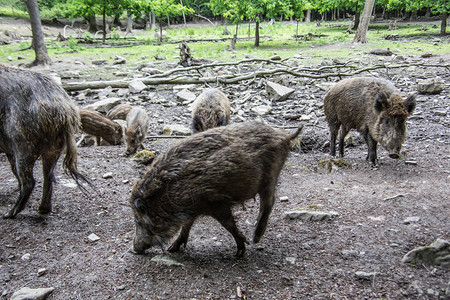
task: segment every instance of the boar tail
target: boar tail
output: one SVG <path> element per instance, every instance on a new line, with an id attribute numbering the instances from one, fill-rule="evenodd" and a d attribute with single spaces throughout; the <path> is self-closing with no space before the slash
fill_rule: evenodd
<path id="1" fill-rule="evenodd" d="M 296 131 L 288 135 L 288 139 L 292 141 L 293 140 L 298 137 L 298 136 L 302 130 L 303 128 L 303 124 L 301 124 L 297 129 Z"/>
<path id="2" fill-rule="evenodd" d="M 93 187 L 93 185 L 88 178 L 79 172 L 77 168 L 77 148 L 75 140 L 72 132 L 68 131 L 65 136 L 66 148 L 64 160 L 63 165 L 65 172 L 69 175 L 76 181 L 77 185 L 84 194 L 88 194 L 87 189 L 81 183 L 81 181 L 87 184 L 91 187 Z"/>

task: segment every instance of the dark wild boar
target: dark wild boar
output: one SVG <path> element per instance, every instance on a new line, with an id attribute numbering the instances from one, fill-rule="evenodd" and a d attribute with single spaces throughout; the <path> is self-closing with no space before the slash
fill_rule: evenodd
<path id="1" fill-rule="evenodd" d="M 341 129 L 339 144 L 340 157 L 344 157 L 344 138 L 351 129 L 357 129 L 363 136 L 368 146 L 368 152 L 367 159 L 375 165 L 377 161 L 377 143 L 379 143 L 388 151 L 390 158 L 399 158 L 400 150 L 403 143 L 406 137 L 406 118 L 414 111 L 416 104 L 415 95 L 411 95 L 404 99 L 400 94 L 400 92 L 393 84 L 386 80 L 378 78 L 362 77 L 357 77 L 343 80 L 339 82 L 329 90 L 324 99 L 324 109 L 327 121 L 329 125 L 331 134 L 331 155 L 336 156 L 336 140 L 338 133 L 340 127 Z"/>
<path id="2" fill-rule="evenodd" d="M 301 127 L 293 133 L 278 131 L 267 125 L 257 122 L 246 122 L 208 130 L 184 139 L 166 152 L 155 159 L 141 180 L 136 183 L 132 191 L 130 202 L 135 218 L 136 229 L 133 248 L 134 253 L 142 253 L 148 248 L 155 245 L 163 246 L 181 228 L 180 234 L 168 251 L 178 251 L 181 245 L 186 245 L 191 227 L 199 215 L 210 215 L 231 233 L 237 244 L 237 257 L 244 255 L 246 239 L 236 226 L 231 207 L 252 198 L 259 194 L 260 198 L 260 209 L 253 239 L 254 244 L 259 242 L 264 232 L 275 200 L 274 194 L 279 175 L 291 148 L 291 141 L 300 134 Z"/>
<path id="3" fill-rule="evenodd" d="M 15 204 L 5 217 L 12 218 L 23 210 L 35 185 L 35 180 L 33 176 L 33 169 L 36 160 L 41 156 L 43 173 L 43 190 L 39 209 L 39 213 L 49 213 L 51 209 L 52 184 L 54 180 L 54 168 L 61 154 L 65 150 L 63 166 L 66 172 L 75 179 L 79 187 L 83 188 L 80 183 L 80 179 L 88 183 L 89 181 L 77 171 L 77 150 L 74 136 L 80 125 L 80 119 L 77 108 L 69 97 L 60 86 L 44 75 L 26 70 L 0 65 L 0 152 L 5 153 L 11 166 L 12 171 L 19 183 L 20 194 Z"/>
<path id="4" fill-rule="evenodd" d="M 123 104 L 120 104 L 114 107 L 110 110 L 108 112 L 106 116 L 112 120 L 118 119 L 122 120 L 126 120 L 128 114 L 132 109 L 133 107 L 129 104 L 125 104 L 127 103 Z"/>
<path id="5" fill-rule="evenodd" d="M 230 104 L 228 99 L 224 93 L 217 89 L 208 89 L 198 96 L 198 97 L 193 104 L 192 116 L 193 118 L 192 127 L 194 133 L 204 131 L 215 127 L 228 125 L 230 117 Z"/>
<path id="6" fill-rule="evenodd" d="M 136 153 L 136 152 L 139 147 L 143 147 L 142 143 L 146 138 L 149 126 L 149 118 L 144 108 L 138 107 L 134 107 L 128 114 L 126 119 L 127 123 L 127 127 L 125 135 L 126 139 L 126 151 L 127 155 Z"/>
<path id="7" fill-rule="evenodd" d="M 120 145 L 123 141 L 123 129 L 121 125 L 98 112 L 88 109 L 80 108 L 79 111 L 81 119 L 81 130 L 86 133 L 97 137 L 97 145 L 100 145 L 100 139 L 102 139 L 111 145 Z"/>

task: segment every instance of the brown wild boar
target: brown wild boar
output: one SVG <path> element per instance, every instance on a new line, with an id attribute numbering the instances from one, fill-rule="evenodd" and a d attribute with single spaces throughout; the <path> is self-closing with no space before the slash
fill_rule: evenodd
<path id="1" fill-rule="evenodd" d="M 182 227 L 179 235 L 168 251 L 178 251 L 181 245 L 186 245 L 191 227 L 198 216 L 203 215 L 213 216 L 236 240 L 238 257 L 244 255 L 246 239 L 236 226 L 231 207 L 259 195 L 260 199 L 260 209 L 253 239 L 254 244 L 259 242 L 266 229 L 267 223 L 275 200 L 274 194 L 279 175 L 291 148 L 291 141 L 297 137 L 302 127 L 292 133 L 282 132 L 260 122 L 248 122 L 213 128 L 186 138 L 155 159 L 143 177 L 134 186 L 130 200 L 130 204 L 134 213 L 136 228 L 133 249 L 134 253 L 142 253 L 148 248 L 155 245 L 163 246 Z"/>
<path id="2" fill-rule="evenodd" d="M 98 112 L 88 109 L 80 108 L 79 111 L 81 119 L 81 130 L 86 133 L 97 137 L 97 145 L 100 145 L 100 139 L 102 139 L 111 145 L 120 145 L 123 141 L 123 131 L 122 126 L 105 116 Z"/>
<path id="3" fill-rule="evenodd" d="M 35 185 L 35 180 L 33 176 L 33 169 L 36 160 L 40 157 L 42 161 L 43 177 L 43 190 L 39 209 L 39 213 L 49 213 L 51 209 L 51 200 L 54 177 L 54 168 L 61 154 L 65 150 L 63 166 L 68 174 L 75 180 L 80 188 L 84 189 L 80 184 L 80 179 L 88 183 L 88 179 L 77 171 L 77 150 L 74 136 L 80 125 L 80 118 L 76 107 L 73 102 L 62 88 L 48 77 L 38 73 L 8 66 L 0 65 L 0 152 L 5 153 L 11 166 L 12 171 L 19 183 L 20 194 L 15 204 L 5 217 L 12 218 L 23 210 Z"/>
<path id="4" fill-rule="evenodd" d="M 217 89 L 208 89 L 201 93 L 197 98 L 193 104 L 192 117 L 193 117 L 192 128 L 194 133 L 204 131 L 208 129 L 220 126 L 224 126 L 228 124 L 230 119 L 230 105 L 229 101 L 227 97 L 224 93 Z"/>
<path id="5" fill-rule="evenodd" d="M 127 127 L 125 135 L 126 141 L 126 151 L 127 155 L 136 153 L 136 152 L 139 147 L 143 147 L 142 143 L 146 138 L 149 126 L 149 118 L 144 108 L 140 107 L 134 107 L 128 114 L 126 119 L 127 123 Z"/>
<path id="6" fill-rule="evenodd" d="M 125 104 L 120 104 L 114 107 L 110 110 L 108 112 L 106 116 L 112 120 L 118 119 L 122 120 L 126 120 L 126 117 L 133 107 L 129 104 Z"/>
<path id="7" fill-rule="evenodd" d="M 415 96 L 413 94 L 404 99 L 401 95 L 399 90 L 390 82 L 384 79 L 367 77 L 357 77 L 343 80 L 339 82 L 329 90 L 324 99 L 324 110 L 331 134 L 331 155 L 336 156 L 336 139 L 340 127 L 341 129 L 339 144 L 340 157 L 344 157 L 344 138 L 351 129 L 357 129 L 363 136 L 368 146 L 368 152 L 367 159 L 375 165 L 377 161 L 377 143 L 379 143 L 388 151 L 391 158 L 399 158 L 400 150 L 403 143 L 406 137 L 406 119 L 414 110 L 416 105 Z"/>

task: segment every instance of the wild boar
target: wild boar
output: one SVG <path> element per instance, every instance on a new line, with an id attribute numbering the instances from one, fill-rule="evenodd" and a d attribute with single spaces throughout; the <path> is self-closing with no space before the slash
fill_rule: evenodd
<path id="1" fill-rule="evenodd" d="M 340 127 L 341 129 L 339 147 L 340 156 L 344 157 L 344 138 L 351 129 L 357 129 L 362 135 L 368 146 L 368 153 L 367 158 L 374 166 L 377 162 L 377 143 L 379 143 L 388 151 L 390 158 L 399 158 L 400 150 L 406 137 L 406 118 L 414 111 L 416 104 L 415 95 L 411 94 L 405 100 L 401 95 L 399 90 L 390 82 L 384 79 L 367 77 L 357 77 L 343 80 L 339 82 L 329 90 L 324 99 L 324 110 L 331 134 L 331 155 L 336 156 L 336 139 Z"/>
<path id="2" fill-rule="evenodd" d="M 155 159 L 143 177 L 134 186 L 130 200 L 130 204 L 134 213 L 136 228 L 133 247 L 134 253 L 142 253 L 148 248 L 155 245 L 163 246 L 181 228 L 181 232 L 175 242 L 170 246 L 169 251 L 178 251 L 181 245 L 186 245 L 191 227 L 199 215 L 210 215 L 231 233 L 237 244 L 237 257 L 244 255 L 246 239 L 236 226 L 231 207 L 259 195 L 260 199 L 260 209 L 253 239 L 254 244 L 259 242 L 265 231 L 275 198 L 274 194 L 279 175 L 291 148 L 291 141 L 296 138 L 301 131 L 301 127 L 293 133 L 282 132 L 259 122 L 246 122 L 210 129 L 186 138 Z"/>
<path id="3" fill-rule="evenodd" d="M 97 137 L 97 145 L 100 145 L 100 140 L 102 139 L 111 145 L 120 145 L 123 141 L 123 135 L 124 137 L 122 126 L 116 122 L 114 122 L 110 119 L 102 114 L 92 110 L 81 108 L 80 107 L 79 111 L 81 119 L 81 130 L 86 133 Z"/>
<path id="4" fill-rule="evenodd" d="M 130 155 L 135 153 L 139 147 L 143 147 L 142 143 L 146 138 L 149 126 L 149 118 L 144 108 L 140 107 L 134 107 L 128 114 L 126 119 L 127 123 L 127 127 L 125 135 L 126 139 L 126 154 Z"/>
<path id="5" fill-rule="evenodd" d="M 122 120 L 126 120 L 126 117 L 133 107 L 129 104 L 125 104 L 120 104 L 114 107 L 110 110 L 108 112 L 106 116 L 112 120 L 118 119 Z"/>
<path id="6" fill-rule="evenodd" d="M 80 117 L 77 109 L 73 102 L 62 88 L 48 77 L 39 73 L 8 66 L 0 65 L 0 152 L 5 153 L 11 166 L 12 171 L 19 183 L 20 194 L 12 209 L 5 215 L 6 219 L 15 217 L 25 206 L 35 185 L 35 180 L 33 176 L 33 169 L 36 160 L 41 156 L 43 173 L 43 190 L 39 209 L 39 213 L 49 213 L 51 209 L 51 201 L 54 177 L 54 168 L 61 154 L 65 150 L 63 165 L 66 172 L 73 178 L 81 188 L 80 180 L 89 183 L 88 179 L 77 171 L 77 150 L 74 136 L 80 125 Z"/>
<path id="7" fill-rule="evenodd" d="M 217 89 L 208 89 L 198 96 L 198 97 L 193 104 L 193 108 L 192 115 L 193 118 L 192 127 L 194 133 L 204 131 L 208 129 L 220 126 L 224 126 L 228 124 L 230 119 L 230 105 L 229 101 L 227 97 L 224 93 Z"/>

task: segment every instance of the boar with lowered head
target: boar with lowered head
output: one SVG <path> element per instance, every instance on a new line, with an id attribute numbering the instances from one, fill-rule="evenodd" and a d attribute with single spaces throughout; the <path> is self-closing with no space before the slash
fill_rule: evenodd
<path id="1" fill-rule="evenodd" d="M 331 134 L 331 155 L 336 156 L 336 139 L 340 127 L 339 151 L 342 158 L 344 155 L 344 138 L 351 129 L 357 129 L 363 136 L 368 146 L 368 153 L 367 158 L 371 163 L 375 165 L 377 161 L 377 144 L 379 143 L 388 151 L 390 158 L 399 158 L 400 150 L 403 143 L 406 137 L 406 119 L 414 110 L 416 105 L 415 96 L 413 94 L 404 99 L 401 95 L 399 90 L 390 82 L 384 79 L 367 77 L 358 77 L 343 80 L 339 82 L 329 90 L 324 99 L 324 110 Z"/>
<path id="2" fill-rule="evenodd" d="M 126 134 L 125 132 L 126 142 L 126 154 L 134 154 L 139 147 L 143 147 L 142 143 L 146 138 L 149 126 L 149 118 L 144 108 L 140 107 L 134 107 L 128 114 L 126 119 L 127 123 Z"/>
<path id="3" fill-rule="evenodd" d="M 192 126 L 194 133 L 204 131 L 208 129 L 220 126 L 224 126 L 229 123 L 230 115 L 230 104 L 228 99 L 224 93 L 217 89 L 208 89 L 198 96 L 198 97 L 193 104 L 193 108 L 192 115 L 193 119 Z"/>
<path id="4" fill-rule="evenodd" d="M 117 119 L 122 120 L 126 120 L 128 114 L 132 109 L 133 108 L 132 105 L 125 103 L 124 104 L 120 104 L 114 107 L 110 110 L 108 112 L 106 116 L 112 120 L 116 120 Z"/>
<path id="5" fill-rule="evenodd" d="M 237 257 L 244 255 L 246 239 L 236 226 L 231 207 L 259 195 L 260 201 L 260 209 L 253 238 L 254 243 L 259 242 L 265 231 L 275 198 L 274 194 L 279 175 L 291 148 L 291 141 L 297 137 L 302 127 L 292 133 L 276 130 L 269 126 L 258 122 L 246 122 L 208 130 L 184 139 L 155 160 L 147 170 L 146 174 L 134 186 L 130 200 L 130 204 L 134 213 L 136 228 L 133 249 L 134 253 L 142 253 L 148 248 L 155 245 L 162 246 L 182 228 L 179 235 L 168 251 L 178 251 L 182 245 L 186 245 L 191 227 L 198 216 L 207 215 L 214 218 L 231 233 L 237 243 Z"/>
<path id="6" fill-rule="evenodd" d="M 100 145 L 100 140 L 102 139 L 111 145 L 120 145 L 123 141 L 123 129 L 121 125 L 98 112 L 88 109 L 80 108 L 79 111 L 81 119 L 81 130 L 86 133 L 95 136 L 97 139 L 97 145 Z"/>
<path id="7" fill-rule="evenodd" d="M 19 183 L 20 194 L 15 204 L 5 217 L 12 218 L 23 210 L 35 185 L 35 180 L 33 176 L 33 169 L 36 160 L 40 157 L 42 161 L 43 177 L 43 189 L 39 212 L 46 213 L 51 212 L 51 200 L 54 177 L 54 168 L 61 154 L 65 150 L 63 166 L 68 174 L 75 179 L 80 188 L 80 179 L 88 183 L 89 181 L 77 171 L 77 150 L 74 136 L 80 125 L 80 117 L 77 109 L 73 102 L 60 86 L 44 75 L 26 70 L 0 65 L 0 152 L 5 153 L 11 166 L 12 171 Z"/>

